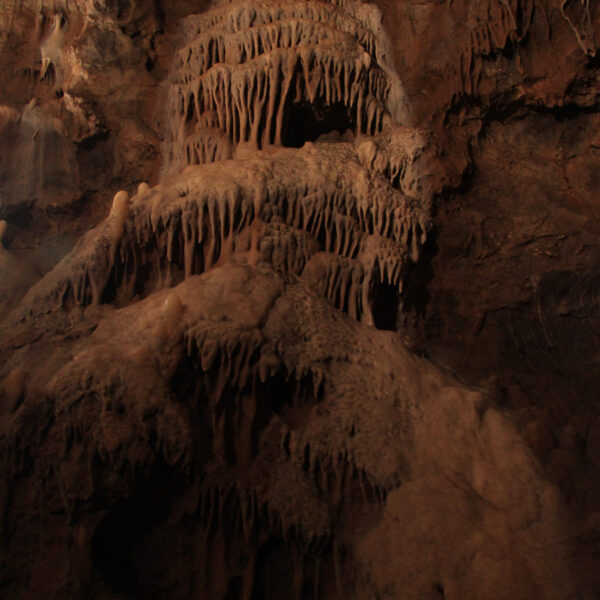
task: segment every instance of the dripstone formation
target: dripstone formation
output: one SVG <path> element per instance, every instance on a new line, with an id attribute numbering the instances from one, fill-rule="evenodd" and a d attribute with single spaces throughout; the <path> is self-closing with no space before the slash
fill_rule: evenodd
<path id="1" fill-rule="evenodd" d="M 5 86 L 0 95 L 0 375 L 0 595 L 13 598 L 270 600 L 399 599 L 592 599 L 600 588 L 593 566 L 599 549 L 600 422 L 592 393 L 597 360 L 596 201 L 591 170 L 600 139 L 594 30 L 600 12 L 580 1 L 398 2 L 290 0 L 194 1 L 12 0 L 0 12 L 0 47 Z M 559 43 L 561 75 L 548 68 Z"/>

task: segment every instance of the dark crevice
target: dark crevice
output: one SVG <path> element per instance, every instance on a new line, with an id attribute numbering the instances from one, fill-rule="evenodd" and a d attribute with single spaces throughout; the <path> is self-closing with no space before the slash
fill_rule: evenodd
<path id="1" fill-rule="evenodd" d="M 91 544 L 91 549 L 93 565 L 100 574 L 111 592 L 132 595 L 135 589 L 133 561 L 134 534 L 132 526 L 135 515 L 130 501 L 125 500 L 111 508 L 110 512 L 102 520 L 93 537 Z"/>
<path id="2" fill-rule="evenodd" d="M 140 563 L 139 555 L 153 556 L 159 554 L 158 549 L 146 546 L 145 541 L 156 527 L 164 523 L 171 510 L 171 500 L 185 488 L 185 484 L 178 474 L 173 471 L 159 454 L 156 460 L 154 468 L 148 476 L 139 473 L 134 473 L 130 482 L 131 495 L 111 507 L 98 526 L 91 540 L 91 553 L 92 565 L 101 576 L 108 589 L 113 593 L 124 594 L 129 597 L 139 597 L 146 587 L 144 570 L 148 565 Z"/>
<path id="3" fill-rule="evenodd" d="M 261 546 L 257 557 L 254 589 L 251 600 L 280 600 L 284 598 L 295 598 L 294 577 L 294 566 L 291 548 L 281 540 L 272 536 Z"/>
<path id="4" fill-rule="evenodd" d="M 110 136 L 110 131 L 102 131 L 88 137 L 79 142 L 78 147 L 85 151 L 90 151 L 94 149 L 97 145 L 103 142 L 107 141 Z"/>
<path id="5" fill-rule="evenodd" d="M 240 600 L 242 597 L 242 578 L 238 576 L 239 577 L 235 577 L 230 581 L 228 589 L 226 594 L 224 600 Z"/>
<path id="6" fill-rule="evenodd" d="M 371 308 L 376 329 L 393 331 L 397 330 L 397 326 L 400 303 L 400 295 L 397 286 L 384 282 L 378 282 L 373 287 L 371 291 Z"/>
<path id="7" fill-rule="evenodd" d="M 282 146 L 300 148 L 307 142 L 314 142 L 321 136 L 332 134 L 331 139 L 335 139 L 336 133 L 341 136 L 348 130 L 355 131 L 355 122 L 349 115 L 348 109 L 342 101 L 329 105 L 317 101 L 313 103 L 307 102 L 293 103 L 288 107 L 282 137 Z"/>
<path id="8" fill-rule="evenodd" d="M 411 263 L 405 282 L 402 309 L 403 314 L 412 313 L 419 317 L 425 316 L 427 307 L 430 300 L 429 286 L 434 277 L 432 262 L 438 252 L 437 241 L 437 230 L 430 231 L 427 240 L 423 246 L 418 262 L 414 264 Z"/>

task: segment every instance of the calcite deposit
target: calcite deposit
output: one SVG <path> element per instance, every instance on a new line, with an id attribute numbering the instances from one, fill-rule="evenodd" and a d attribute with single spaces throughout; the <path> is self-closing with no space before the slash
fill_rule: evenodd
<path id="1" fill-rule="evenodd" d="M 595 31 L 600 12 L 589 0 L 387 1 L 336 0 L 9 0 L 0 9 L 0 593 L 8 598 L 269 600 L 402 599 L 594 599 L 600 592 L 600 440 L 598 350 L 597 162 L 600 145 Z"/>

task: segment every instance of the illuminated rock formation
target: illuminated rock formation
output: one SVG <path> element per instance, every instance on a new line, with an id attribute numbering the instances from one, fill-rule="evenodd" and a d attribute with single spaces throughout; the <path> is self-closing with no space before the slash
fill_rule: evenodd
<path id="1" fill-rule="evenodd" d="M 208 598 L 218 600 L 429 598 L 463 599 L 589 598 L 595 584 L 586 572 L 572 508 L 539 456 L 553 452 L 540 417 L 522 430 L 488 385 L 469 385 L 429 358 L 409 326 L 424 269 L 429 268 L 440 199 L 461 191 L 469 164 L 476 109 L 457 100 L 479 94 L 488 56 L 528 39 L 537 13 L 532 2 L 447 3 L 443 10 L 465 12 L 468 32 L 453 45 L 452 95 L 441 123 L 423 123 L 393 62 L 401 45 L 382 16 L 402 9 L 354 1 L 272 0 L 162 3 L 61 1 L 6 3 L 2 47 L 18 47 L 19 23 L 36 23 L 35 41 L 17 62 L 40 99 L 9 103 L 0 112 L 0 135 L 16 152 L 0 164 L 0 272 L 5 284 L 0 304 L 0 440 L 2 540 L 0 591 L 13 598 Z M 33 229 L 21 220 L 28 210 L 42 223 L 72 220 L 70 247 L 47 268 L 25 270 L 24 265 L 43 265 L 37 253 L 12 241 Z M 565 1 L 558 11 L 581 56 L 593 55 L 590 6 L 582 2 L 583 16 Z M 17 164 L 23 163 L 28 192 L 20 185 Z"/>

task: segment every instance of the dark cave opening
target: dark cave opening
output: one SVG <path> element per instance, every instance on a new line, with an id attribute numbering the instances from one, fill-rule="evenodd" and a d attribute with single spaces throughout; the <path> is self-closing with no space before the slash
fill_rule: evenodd
<path id="1" fill-rule="evenodd" d="M 320 137 L 328 134 L 332 141 L 340 139 L 347 130 L 355 131 L 355 124 L 349 114 L 348 108 L 341 101 L 327 106 L 323 101 L 310 102 L 304 101 L 288 105 L 282 133 L 282 144 L 286 147 L 300 148 L 307 142 L 313 142 Z"/>
<path id="2" fill-rule="evenodd" d="M 125 500 L 114 506 L 103 519 L 97 529 L 91 541 L 91 552 L 93 565 L 111 591 L 116 593 L 120 592 L 131 596 L 135 591 L 135 577 L 133 560 L 134 540 L 134 529 L 132 525 L 136 519 L 131 502 Z"/>
<path id="3" fill-rule="evenodd" d="M 171 511 L 171 499 L 184 489 L 185 483 L 159 455 L 151 473 L 147 477 L 139 473 L 133 475 L 130 495 L 112 506 L 97 527 L 91 540 L 91 553 L 92 565 L 102 578 L 108 589 L 113 593 L 133 597 L 143 596 L 146 590 L 153 589 L 156 583 L 151 564 L 156 557 L 160 563 L 163 551 L 153 540 L 152 532 L 163 524 Z M 106 467 L 99 464 L 98 471 Z"/>
<path id="4" fill-rule="evenodd" d="M 398 323 L 406 330 L 413 329 L 416 323 L 425 323 L 427 317 L 429 304 L 431 300 L 431 284 L 434 278 L 433 261 L 439 251 L 437 242 L 438 238 L 438 230 L 434 227 L 428 232 L 428 237 L 422 248 L 418 263 L 410 263 L 403 281 L 403 291 Z M 420 347 L 418 353 L 427 357 L 428 353 L 424 347 Z M 451 296 L 446 296 L 447 302 L 451 302 Z"/>
<path id="5" fill-rule="evenodd" d="M 242 577 L 236 576 L 230 581 L 228 589 L 226 594 L 224 600 L 241 600 L 242 596 Z"/>
<path id="6" fill-rule="evenodd" d="M 292 598 L 300 600 L 317 600 L 323 591 L 332 589 L 334 567 L 331 551 L 331 544 L 318 555 L 300 551 L 297 542 L 291 541 L 285 542 L 272 534 L 260 547 L 257 554 L 252 600 L 279 600 L 283 598 Z"/>
<path id="7" fill-rule="evenodd" d="M 378 282 L 373 287 L 371 291 L 371 308 L 375 327 L 380 330 L 384 330 L 393 331 L 397 330 L 397 323 L 400 305 L 400 295 L 396 286 L 385 282 Z"/>
<path id="8" fill-rule="evenodd" d="M 294 567 L 292 553 L 290 547 L 281 540 L 272 536 L 261 547 L 258 553 L 256 565 L 255 580 L 252 600 L 278 600 L 282 598 L 295 598 L 294 583 Z"/>

